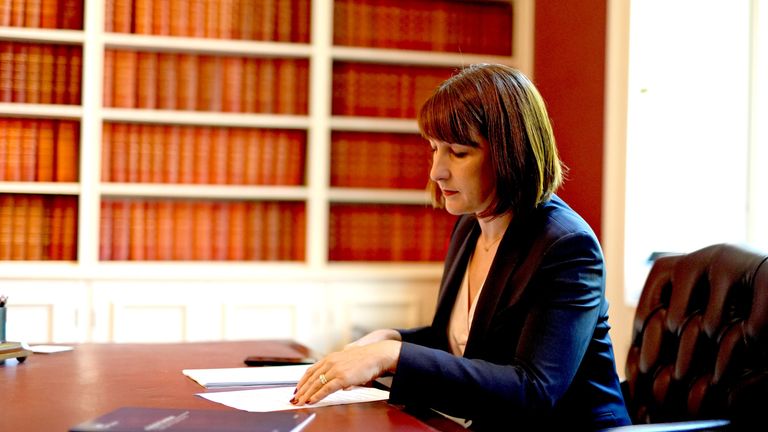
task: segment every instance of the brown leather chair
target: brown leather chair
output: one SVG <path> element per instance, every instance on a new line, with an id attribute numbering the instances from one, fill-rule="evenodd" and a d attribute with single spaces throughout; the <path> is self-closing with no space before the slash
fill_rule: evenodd
<path id="1" fill-rule="evenodd" d="M 765 428 L 768 417 L 768 255 L 737 245 L 717 244 L 686 254 L 665 256 L 656 260 L 648 276 L 636 309 L 631 346 L 626 365 L 625 398 L 633 424 L 654 423 L 660 428 L 639 428 L 643 430 L 752 430 Z M 726 421 L 708 422 L 702 419 L 722 419 Z"/>

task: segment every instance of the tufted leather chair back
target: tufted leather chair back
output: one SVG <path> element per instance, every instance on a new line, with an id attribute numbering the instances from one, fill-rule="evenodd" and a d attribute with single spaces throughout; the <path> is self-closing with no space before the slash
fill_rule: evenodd
<path id="1" fill-rule="evenodd" d="M 625 398 L 633 423 L 656 423 L 686 420 L 720 418 L 730 419 L 735 430 L 750 420 L 765 425 L 768 418 L 768 255 L 731 244 L 717 244 L 686 254 L 661 257 L 655 262 L 648 276 L 639 300 L 633 325 L 632 342 L 626 365 Z"/>

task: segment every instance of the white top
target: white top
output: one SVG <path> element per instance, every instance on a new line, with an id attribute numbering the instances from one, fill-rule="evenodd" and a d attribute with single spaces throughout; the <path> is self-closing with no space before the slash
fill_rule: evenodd
<path id="1" fill-rule="evenodd" d="M 448 337 L 451 351 L 454 355 L 463 356 L 476 307 L 477 300 L 480 296 L 483 286 L 480 287 L 474 299 L 469 299 L 468 267 L 463 277 L 459 292 L 457 296 L 448 326 Z"/>

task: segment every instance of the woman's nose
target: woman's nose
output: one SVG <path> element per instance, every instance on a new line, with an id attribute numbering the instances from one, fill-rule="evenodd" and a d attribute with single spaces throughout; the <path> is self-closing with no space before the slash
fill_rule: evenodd
<path id="1" fill-rule="evenodd" d="M 432 161 L 430 172 L 430 179 L 435 182 L 447 179 L 448 174 L 448 170 L 445 161 L 445 157 L 439 149 L 433 152 Z"/>

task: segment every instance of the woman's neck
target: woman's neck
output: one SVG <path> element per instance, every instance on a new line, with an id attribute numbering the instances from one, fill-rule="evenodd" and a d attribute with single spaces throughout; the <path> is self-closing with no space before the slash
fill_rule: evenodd
<path id="1" fill-rule="evenodd" d="M 484 248 L 489 248 L 499 241 L 504 234 L 512 219 L 512 215 L 510 211 L 496 217 L 478 218 L 478 222 L 480 226 L 481 232 L 479 242 Z"/>

